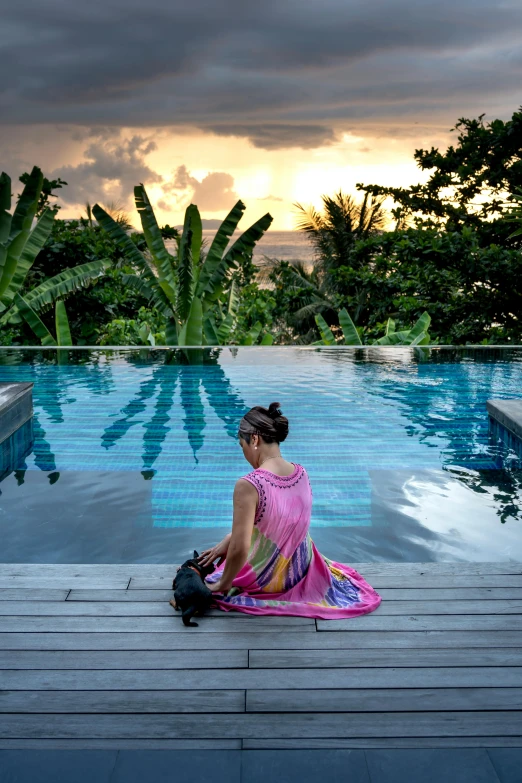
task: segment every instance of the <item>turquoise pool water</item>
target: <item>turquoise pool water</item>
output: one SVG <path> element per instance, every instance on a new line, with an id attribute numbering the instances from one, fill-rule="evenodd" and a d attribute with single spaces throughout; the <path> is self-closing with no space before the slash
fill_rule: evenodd
<path id="1" fill-rule="evenodd" d="M 490 434 L 485 404 L 490 399 L 522 396 L 522 349 L 434 349 L 422 352 L 409 349 L 307 349 L 285 348 L 229 348 L 192 352 L 155 350 L 133 351 L 70 351 L 68 364 L 57 364 L 55 351 L 0 351 L 0 381 L 33 381 L 35 442 L 29 455 L 17 454 L 0 483 L 1 560 L 5 562 L 172 562 L 194 549 L 211 544 L 229 528 L 234 480 L 249 470 L 236 438 L 239 419 L 249 407 L 278 400 L 290 421 L 290 435 L 283 448 L 286 457 L 307 467 L 314 491 L 313 537 L 326 554 L 350 561 L 383 560 L 522 560 L 521 463 L 516 453 Z"/>

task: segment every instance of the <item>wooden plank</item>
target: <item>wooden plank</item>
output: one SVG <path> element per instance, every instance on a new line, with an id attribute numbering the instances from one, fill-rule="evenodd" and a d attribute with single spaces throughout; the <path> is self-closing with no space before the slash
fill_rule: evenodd
<path id="1" fill-rule="evenodd" d="M 213 688 L 218 689 L 282 689 L 290 687 L 308 690 L 334 688 L 437 688 L 522 687 L 522 667 L 502 667 L 378 668 L 363 669 L 335 668 L 321 670 L 313 669 L 234 669 L 192 670 L 186 669 L 153 671 L 147 670 L 27 670 L 20 671 L 2 670 L 2 686 L 4 690 L 181 690 Z"/>
<path id="2" fill-rule="evenodd" d="M 194 751 L 209 750 L 241 750 L 242 746 L 241 739 L 222 738 L 208 739 L 203 738 L 195 739 L 144 739 L 134 738 L 130 740 L 120 739 L 66 739 L 0 739 L 0 749 L 61 750 L 111 750 L 190 750 Z M 487 747 L 494 747 L 491 743 Z"/>
<path id="3" fill-rule="evenodd" d="M 484 614 L 488 615 L 501 614 L 522 614 L 522 601 L 516 600 L 454 600 L 450 601 L 440 600 L 429 601 L 420 599 L 421 600 L 401 601 L 391 601 L 383 602 L 376 611 L 380 615 L 403 615 L 407 614 L 426 615 L 440 615 L 444 614 L 461 615 Z M 59 608 L 61 611 L 66 604 L 61 604 Z M 0 604 L 0 614 L 3 612 Z"/>
<path id="4" fill-rule="evenodd" d="M 220 650 L 216 648 L 209 650 L 194 649 L 186 650 L 172 650 L 167 653 L 160 650 L 140 652 L 138 656 L 134 650 L 124 651 L 58 651 L 12 650 L 0 651 L 0 669 L 32 669 L 36 670 L 41 669 L 136 669 L 139 665 L 139 669 L 212 669 L 218 660 L 220 668 L 242 668 L 248 666 L 248 650 Z"/>
<path id="5" fill-rule="evenodd" d="M 136 602 L 116 601 L 112 602 L 94 601 L 90 602 L 84 601 L 40 602 L 32 601 L 25 604 L 19 601 L 2 601 L 0 605 L 0 617 L 16 616 L 23 617 L 131 617 L 136 618 L 167 617 L 181 622 L 181 614 L 175 611 L 168 601 L 154 602 Z M 228 622 L 258 623 L 276 621 L 284 627 L 313 625 L 314 621 L 309 618 L 281 616 L 255 616 L 240 612 L 226 612 L 219 609 L 211 609 L 205 613 L 203 621 L 209 618 L 213 618 Z M 501 602 L 490 602 L 494 608 Z M 199 622 L 200 618 L 194 618 Z"/>
<path id="6" fill-rule="evenodd" d="M 291 617 L 249 617 L 250 622 L 246 623 L 244 618 L 237 618 L 234 614 L 224 618 L 206 617 L 197 618 L 200 627 L 185 627 L 179 615 L 173 611 L 171 617 L 49 617 L 10 616 L 1 618 L 1 632 L 67 632 L 112 633 L 120 631 L 139 633 L 151 633 L 155 632 L 200 634 L 210 632 L 245 632 L 248 627 L 249 632 L 279 629 L 287 633 L 308 631 L 315 634 L 315 622 L 307 618 Z"/>
<path id="7" fill-rule="evenodd" d="M 410 749 L 447 748 L 467 748 L 522 747 L 522 735 L 509 737 L 460 737 L 449 737 L 405 738 L 334 738 L 314 738 L 306 737 L 306 749 L 340 749 L 344 748 L 367 749 L 385 749 L 406 748 Z M 303 738 L 277 738 L 269 739 L 252 738 L 242 740 L 242 749 L 303 749 Z M 0 747 L 3 747 L 1 740 Z"/>
<path id="8" fill-rule="evenodd" d="M 302 739 L 313 734 L 318 738 L 413 737 L 520 736 L 522 713 L 517 711 L 480 712 L 350 713 L 321 714 L 307 713 L 282 713 L 277 716 L 262 714 L 222 714 L 218 720 L 215 715 L 139 715 L 46 715 L 44 721 L 40 715 L 3 714 L 0 718 L 0 738 L 90 738 L 94 739 L 173 738 L 240 738 L 285 737 Z"/>
<path id="9" fill-rule="evenodd" d="M 249 651 L 249 668 L 269 669 L 274 668 L 349 668 L 372 667 L 413 667 L 504 666 L 522 666 L 522 648 L 415 649 L 358 649 L 340 649 L 292 650 L 270 649 Z M 20 652 L 13 652 L 13 662 Z M 0 666 L 3 659 L 0 653 Z"/>
<path id="10" fill-rule="evenodd" d="M 69 577 L 88 577 L 119 578 L 126 577 L 128 581 L 134 575 L 166 577 L 174 573 L 179 566 L 175 564 L 150 564 L 146 563 L 130 564 L 53 564 L 31 563 L 27 564 L 15 563 L 0 563 L 0 578 L 13 576 L 17 577 L 46 578 L 58 576 Z"/>
<path id="11" fill-rule="evenodd" d="M 332 631 L 327 634 L 296 630 L 289 635 L 284 630 L 264 629 L 253 633 L 250 626 L 247 632 L 239 634 L 220 633 L 218 628 L 209 638 L 198 634 L 197 647 L 203 649 L 268 649 L 272 650 L 337 649 L 359 650 L 368 649 L 380 649 L 384 650 L 442 648 L 449 649 L 503 647 L 522 648 L 522 631 L 456 631 L 384 632 Z M 0 649 L 7 650 L 121 650 L 152 651 L 193 649 L 195 643 L 190 634 L 152 632 L 148 633 L 119 632 L 113 633 L 51 632 L 21 633 L 0 633 Z"/>
<path id="12" fill-rule="evenodd" d="M 0 713 L 81 713 L 85 714 L 130 713 L 174 714 L 201 713 L 245 713 L 245 693 L 241 690 L 217 690 L 207 689 L 184 691 L 76 691 L 0 691 Z"/>
<path id="13" fill-rule="evenodd" d="M 427 600 L 454 601 L 457 597 L 459 601 L 470 600 L 522 600 L 522 588 L 479 587 L 471 588 L 459 588 L 458 593 L 452 588 L 442 587 L 438 588 L 421 588 L 414 590 L 406 588 L 381 588 L 379 592 L 384 601 L 423 601 Z M 126 590 L 125 595 L 147 595 L 147 593 L 158 594 L 158 599 L 167 592 L 148 590 L 150 591 Z M 107 594 L 120 594 L 125 591 L 107 591 Z M 90 594 L 95 595 L 97 591 L 90 591 Z M 148 600 L 142 599 L 137 597 L 136 600 Z M 68 600 L 72 599 L 69 594 Z M 117 600 L 116 598 L 106 600 Z"/>
<path id="14" fill-rule="evenodd" d="M 343 630 L 349 631 L 354 630 L 382 631 L 447 630 L 476 630 L 522 630 L 522 617 L 517 615 L 420 615 L 384 616 L 373 613 L 343 620 L 316 620 L 318 632 L 329 632 Z M 12 618 L 5 618 L 3 622 L 7 622 Z"/>
<path id="15" fill-rule="evenodd" d="M 5 601 L 31 601 L 46 602 L 65 601 L 69 593 L 69 589 L 40 589 L 32 588 L 28 589 L 22 588 L 6 588 L 0 590 L 0 602 Z"/>
<path id="16" fill-rule="evenodd" d="M 155 590 L 109 590 L 71 590 L 67 598 L 68 602 L 79 601 L 125 602 L 168 602 L 173 596 L 173 592 L 171 589 Z M 520 592 L 522 598 L 522 588 Z M 504 594 L 504 598 L 509 597 Z"/>
<path id="17" fill-rule="evenodd" d="M 458 601 L 507 600 L 522 601 L 522 588 L 460 588 L 457 595 L 454 589 L 448 588 L 422 588 L 414 590 L 403 588 L 385 588 L 378 591 L 385 602 L 392 601 L 422 602 L 427 601 L 443 601 L 454 602 L 458 596 Z M 168 589 L 161 590 L 147 589 L 105 590 L 99 589 L 97 590 L 71 590 L 67 598 L 68 602 L 76 601 L 127 602 L 139 601 L 148 602 L 168 602 L 173 596 L 172 590 Z M 0 600 L 2 597 L 2 591 L 0 591 Z M 38 599 L 37 593 L 34 598 Z M 9 600 L 6 596 L 5 600 Z"/>
<path id="18" fill-rule="evenodd" d="M 434 574 L 441 575 L 452 575 L 517 574 L 522 575 L 522 562 L 510 561 L 498 563 L 480 562 L 462 562 L 428 562 L 422 563 L 400 562 L 353 563 L 349 565 L 360 573 L 386 575 Z"/>
<path id="19" fill-rule="evenodd" d="M 118 576 L 127 575 L 131 577 L 137 576 L 172 577 L 179 564 L 157 564 L 143 563 L 121 564 L 80 564 L 0 563 L 0 576 L 54 576 L 58 574 L 69 576 L 73 575 L 84 576 Z M 522 574 L 522 562 L 506 561 L 500 563 L 455 561 L 451 562 L 377 562 L 350 563 L 351 567 L 361 573 L 378 573 L 382 575 L 433 574 L 451 575 L 502 574 Z"/>
<path id="20" fill-rule="evenodd" d="M 0 617 L 12 615 L 25 616 L 36 616 L 67 617 L 78 616 L 123 617 L 167 617 L 181 620 L 181 615 L 177 614 L 168 601 L 156 602 L 124 602 L 120 601 L 108 602 L 64 601 L 58 604 L 54 603 L 33 601 L 24 605 L 17 601 L 2 601 L 0 605 Z M 227 621 L 226 613 L 221 611 L 217 616 Z M 243 619 L 247 619 L 248 615 L 243 615 Z M 238 617 L 242 616 L 239 612 Z"/>
<path id="21" fill-rule="evenodd" d="M 287 689 L 283 690 L 246 690 L 246 710 L 253 713 L 266 712 L 278 713 L 299 712 L 406 712 L 491 710 L 520 710 L 522 706 L 522 688 L 426 688 L 390 689 L 371 688 L 307 690 Z"/>
<path id="22" fill-rule="evenodd" d="M 506 588 L 511 587 L 522 588 L 522 575 L 518 574 L 510 575 L 484 574 L 454 575 L 446 575 L 434 573 L 420 574 L 411 574 L 407 572 L 389 575 L 377 573 L 373 574 L 365 573 L 364 575 L 374 588 L 379 591 L 384 588 L 407 588 L 411 589 L 426 588 L 436 589 L 441 588 L 459 588 L 488 587 Z M 157 589 L 162 590 L 169 589 L 172 584 L 172 577 L 158 577 L 136 576 L 130 579 L 129 589 Z"/>
<path id="23" fill-rule="evenodd" d="M 97 579 L 90 577 L 73 577 L 57 575 L 53 577 L 45 577 L 8 576 L 4 577 L 0 576 L 0 589 L 38 589 L 42 590 L 57 589 L 63 589 L 67 590 L 74 589 L 126 589 L 129 583 L 129 578 L 123 577 L 101 578 Z"/>

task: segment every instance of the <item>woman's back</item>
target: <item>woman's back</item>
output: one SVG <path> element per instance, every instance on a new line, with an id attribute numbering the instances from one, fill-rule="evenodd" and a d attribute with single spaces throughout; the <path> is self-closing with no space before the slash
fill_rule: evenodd
<path id="1" fill-rule="evenodd" d="M 307 473 L 302 466 L 292 463 L 294 470 L 289 476 L 281 476 L 260 467 L 242 478 L 255 485 L 259 498 L 255 520 L 254 536 L 256 530 L 266 539 L 274 543 L 284 557 L 290 557 L 302 540 L 307 536 L 310 524 L 312 505 L 312 493 Z"/>

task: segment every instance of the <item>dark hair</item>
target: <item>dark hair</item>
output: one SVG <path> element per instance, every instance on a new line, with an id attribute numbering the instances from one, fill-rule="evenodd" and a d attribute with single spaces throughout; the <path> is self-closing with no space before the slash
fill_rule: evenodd
<path id="1" fill-rule="evenodd" d="M 258 434 L 266 444 L 275 443 L 280 443 L 284 441 L 288 435 L 289 427 L 288 419 L 282 415 L 279 402 L 272 402 L 267 409 L 260 406 L 254 406 L 243 418 L 240 423 L 239 430 L 240 437 L 250 444 L 250 436 L 253 434 Z"/>

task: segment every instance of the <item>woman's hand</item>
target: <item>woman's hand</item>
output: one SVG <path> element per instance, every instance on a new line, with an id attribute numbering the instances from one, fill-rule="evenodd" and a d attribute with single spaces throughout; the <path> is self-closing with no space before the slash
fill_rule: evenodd
<path id="1" fill-rule="evenodd" d="M 229 588 L 225 589 L 224 590 L 221 586 L 220 581 L 219 581 L 215 583 L 211 583 L 205 582 L 205 584 L 209 589 L 211 592 L 216 593 L 227 593 Z"/>
<path id="2" fill-rule="evenodd" d="M 216 567 L 219 567 L 226 557 L 231 537 L 231 533 L 228 533 L 222 541 L 213 547 L 202 552 L 197 561 L 203 566 L 207 566 L 213 563 L 218 557 L 219 560 Z"/>

